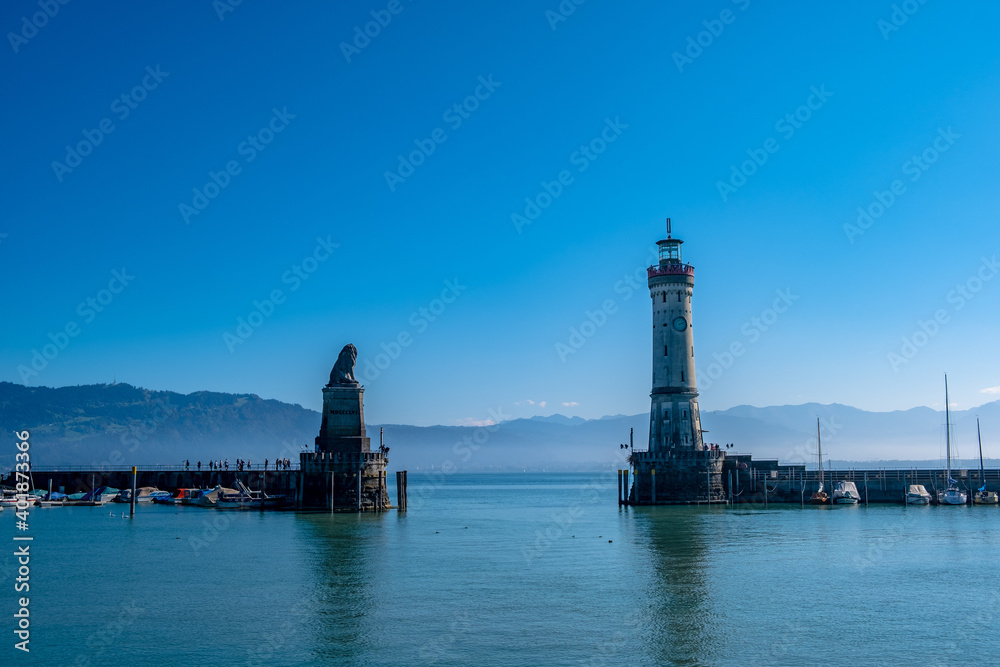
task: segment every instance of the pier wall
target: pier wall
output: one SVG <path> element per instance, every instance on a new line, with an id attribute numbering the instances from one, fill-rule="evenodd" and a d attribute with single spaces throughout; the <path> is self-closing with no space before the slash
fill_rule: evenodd
<path id="1" fill-rule="evenodd" d="M 218 485 L 229 488 L 235 488 L 235 480 L 239 479 L 252 490 L 262 489 L 269 495 L 294 494 L 301 485 L 300 470 L 243 470 L 186 470 L 182 468 L 158 468 L 137 471 L 136 487 L 151 486 L 171 492 L 179 488 L 212 488 Z M 107 486 L 122 489 L 131 488 L 132 480 L 131 468 L 119 469 L 33 470 L 31 475 L 35 488 L 47 489 L 51 479 L 52 490 L 68 494 L 90 491 L 94 487 Z M 5 486 L 14 487 L 13 473 L 0 482 Z"/>
<path id="2" fill-rule="evenodd" d="M 755 461 L 753 466 L 726 465 L 723 471 L 723 485 L 734 503 L 806 503 L 819 486 L 820 480 L 817 470 L 805 470 L 803 466 L 778 466 L 777 462 Z M 839 481 L 850 481 L 856 483 L 862 502 L 877 503 L 903 503 L 909 484 L 922 484 L 933 497 L 937 491 L 947 488 L 947 471 L 942 469 L 839 469 L 824 471 L 823 477 L 824 489 L 829 495 Z M 987 490 L 1000 492 L 1000 469 L 986 469 L 982 477 L 976 469 L 952 469 L 951 474 L 960 488 L 971 494 L 985 484 Z"/>
<path id="3" fill-rule="evenodd" d="M 235 489 L 237 479 L 253 491 L 263 490 L 269 496 L 285 495 L 296 508 L 332 511 L 379 511 L 391 508 L 387 486 L 386 471 L 387 459 L 382 453 L 336 454 L 321 453 L 302 454 L 300 465 L 290 470 L 231 470 L 190 469 L 161 466 L 151 466 L 136 472 L 136 487 L 150 486 L 172 492 L 180 488 L 213 488 L 218 485 Z M 50 481 L 52 490 L 67 494 L 85 492 L 105 486 L 121 489 L 132 488 L 132 470 L 124 467 L 111 469 L 75 469 L 39 468 L 32 470 L 31 477 L 34 488 L 48 489 Z M 16 483 L 12 472 L 0 484 L 13 488 Z"/>

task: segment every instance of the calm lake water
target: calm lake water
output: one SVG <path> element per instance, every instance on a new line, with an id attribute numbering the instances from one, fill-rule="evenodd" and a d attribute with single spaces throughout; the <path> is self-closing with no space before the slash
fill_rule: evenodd
<path id="1" fill-rule="evenodd" d="M 77 665 L 438 665 L 889 664 L 988 664 L 1000 661 L 1000 590 L 995 572 L 1000 536 L 1000 508 L 874 506 L 821 508 L 618 508 L 614 476 L 576 474 L 458 475 L 435 482 L 410 474 L 410 512 L 373 515 L 221 512 L 193 507 L 139 506 L 135 520 L 118 518 L 125 505 L 31 510 L 31 654 L 13 650 L 14 560 L 8 547 L 0 564 L 6 625 L 0 664 Z M 14 511 L 0 511 L 4 540 L 13 545 Z"/>

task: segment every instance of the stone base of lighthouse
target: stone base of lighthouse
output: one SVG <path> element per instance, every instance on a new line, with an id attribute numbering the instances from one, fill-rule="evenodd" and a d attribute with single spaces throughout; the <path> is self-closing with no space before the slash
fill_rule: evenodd
<path id="1" fill-rule="evenodd" d="M 630 458 L 633 468 L 633 484 L 628 497 L 628 505 L 660 505 L 685 504 L 725 503 L 727 499 L 722 480 L 722 470 L 725 457 L 725 452 L 709 450 L 674 450 L 668 453 L 634 452 Z"/>

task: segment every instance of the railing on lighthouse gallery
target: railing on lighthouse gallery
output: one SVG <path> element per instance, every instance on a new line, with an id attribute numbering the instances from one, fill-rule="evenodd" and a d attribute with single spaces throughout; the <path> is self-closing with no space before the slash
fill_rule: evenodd
<path id="1" fill-rule="evenodd" d="M 665 264 L 667 265 L 650 266 L 647 270 L 647 278 L 664 275 L 694 275 L 694 267 L 689 264 Z"/>

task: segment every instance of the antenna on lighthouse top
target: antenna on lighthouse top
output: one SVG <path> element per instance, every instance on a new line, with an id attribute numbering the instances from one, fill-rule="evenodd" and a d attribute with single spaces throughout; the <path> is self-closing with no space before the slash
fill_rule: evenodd
<path id="1" fill-rule="evenodd" d="M 667 238 L 671 238 L 671 218 L 668 217 L 666 220 L 667 234 Z"/>

